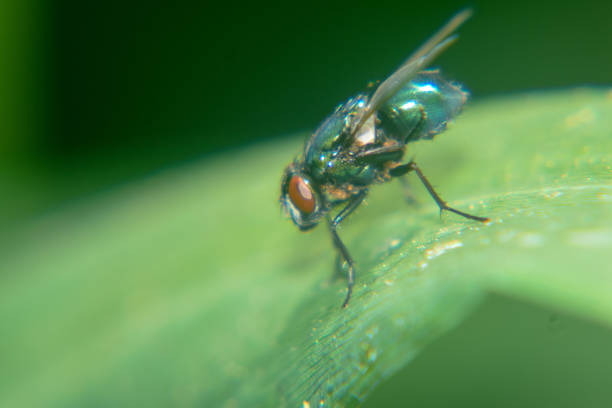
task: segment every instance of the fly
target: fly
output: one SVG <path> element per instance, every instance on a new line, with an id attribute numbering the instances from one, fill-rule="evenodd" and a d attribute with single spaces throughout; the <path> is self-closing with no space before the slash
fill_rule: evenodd
<path id="1" fill-rule="evenodd" d="M 447 122 L 460 113 L 469 93 L 457 83 L 443 79 L 438 70 L 426 70 L 427 66 L 458 38 L 453 32 L 471 16 L 471 10 L 465 10 L 458 13 L 420 47 L 393 73 L 372 92 L 358 94 L 339 106 L 319 127 L 305 144 L 303 152 L 285 169 L 281 183 L 281 205 L 301 231 L 305 231 L 314 227 L 325 217 L 339 258 L 347 264 L 347 293 L 342 306 L 346 308 L 351 297 L 355 276 L 354 260 L 337 233 L 337 226 L 343 221 L 362 203 L 371 185 L 388 181 L 412 172 L 416 174 L 438 206 L 441 212 L 445 210 L 475 221 L 487 222 L 489 218 L 472 215 L 451 207 L 439 196 L 413 159 L 406 163 L 402 162 L 407 143 L 423 139 L 430 139 L 446 129 Z M 340 209 L 333 218 L 329 212 Z"/>

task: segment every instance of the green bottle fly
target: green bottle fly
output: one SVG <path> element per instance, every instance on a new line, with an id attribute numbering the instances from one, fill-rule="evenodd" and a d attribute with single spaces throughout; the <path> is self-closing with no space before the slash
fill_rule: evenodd
<path id="1" fill-rule="evenodd" d="M 327 220 L 333 242 L 340 258 L 348 264 L 347 293 L 342 307 L 348 306 L 354 282 L 355 269 L 353 260 L 337 232 L 337 226 L 358 207 L 366 196 L 371 185 L 388 181 L 414 171 L 442 211 L 446 210 L 476 221 L 487 222 L 488 218 L 472 215 L 448 206 L 436 192 L 414 161 L 402 162 L 407 143 L 423 139 L 430 139 L 446 129 L 447 123 L 460 113 L 469 95 L 460 84 L 444 79 L 438 70 L 426 70 L 427 66 L 458 37 L 452 33 L 471 15 L 471 10 L 464 10 L 456 15 L 416 51 L 392 74 L 373 90 L 356 95 L 339 106 L 318 128 L 306 143 L 302 154 L 286 168 L 281 181 L 281 204 L 301 231 L 308 230 L 316 226 L 324 216 Z M 337 207 L 339 212 L 332 218 L 329 213 Z"/>

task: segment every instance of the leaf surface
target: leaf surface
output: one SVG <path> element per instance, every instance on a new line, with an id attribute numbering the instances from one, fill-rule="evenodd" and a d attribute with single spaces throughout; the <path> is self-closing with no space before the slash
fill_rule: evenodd
<path id="1" fill-rule="evenodd" d="M 428 343 L 460 324 L 489 291 L 506 294 L 607 324 L 612 324 L 612 268 L 609 255 L 612 248 L 612 93 L 600 90 L 579 89 L 519 95 L 473 103 L 449 130 L 430 142 L 418 142 L 409 151 L 449 205 L 492 219 L 487 226 L 446 213 L 442 215 L 416 179 L 408 178 L 417 204 L 406 204 L 400 184 L 374 186 L 366 203 L 339 230 L 357 263 L 357 281 L 349 308 L 340 309 L 346 288 L 344 278 L 334 275 L 334 253 L 327 231 L 322 227 L 304 235 L 281 216 L 277 200 L 281 171 L 301 148 L 301 140 L 261 144 L 168 171 L 37 218 L 6 236 L 0 249 L 0 320 L 3 326 L 0 356 L 5 374 L 0 381 L 0 406 L 302 406 L 352 406 L 360 403 L 375 386 L 411 361 Z"/>

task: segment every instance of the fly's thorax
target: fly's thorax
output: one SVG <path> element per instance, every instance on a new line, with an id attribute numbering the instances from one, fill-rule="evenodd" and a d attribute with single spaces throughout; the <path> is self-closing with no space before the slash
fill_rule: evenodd
<path id="1" fill-rule="evenodd" d="M 373 179 L 372 170 L 360 163 L 356 163 L 351 154 L 355 149 L 376 142 L 376 133 L 375 118 L 373 117 L 364 124 L 355 135 L 351 134 L 353 122 L 357 119 L 367 104 L 368 98 L 367 94 L 361 94 L 350 99 L 336 109 L 318 128 L 306 144 L 304 152 L 304 167 L 312 178 L 321 184 L 329 184 L 339 185 L 346 182 L 367 183 Z"/>
<path id="2" fill-rule="evenodd" d="M 358 162 L 354 158 L 350 151 L 339 149 L 338 150 L 329 152 L 323 152 L 315 159 L 308 164 L 308 172 L 314 182 L 320 185 L 330 184 L 335 185 L 340 185 L 346 183 L 352 183 L 360 185 L 364 185 L 369 183 L 375 178 L 375 167 Z"/>
<path id="3" fill-rule="evenodd" d="M 377 113 L 380 124 L 386 135 L 401 141 L 405 143 L 422 139 L 430 139 L 445 130 L 449 121 L 460 113 L 469 95 L 467 91 L 463 90 L 459 84 L 445 80 L 437 70 L 422 71 L 397 92 L 397 93 L 381 106 Z"/>
<path id="4" fill-rule="evenodd" d="M 310 175 L 316 180 L 321 183 L 325 182 L 329 175 L 334 173 L 341 165 L 341 159 L 339 156 L 340 152 L 338 148 L 333 150 L 321 150 L 317 156 L 312 155 L 309 160 L 304 163 L 308 169 Z"/>
<path id="5" fill-rule="evenodd" d="M 350 136 L 350 130 L 352 122 L 359 112 L 364 109 L 367 103 L 367 94 L 361 94 L 350 99 L 336 109 L 317 129 L 306 144 L 304 151 L 304 162 L 306 167 L 312 167 L 321 172 L 328 166 L 330 160 L 336 158 L 339 151 L 346 147 L 347 142 Z"/>
<path id="6" fill-rule="evenodd" d="M 301 169 L 297 162 L 295 162 L 286 168 L 281 181 L 281 194 L 280 198 L 281 206 L 290 217 L 300 230 L 308 230 L 316 226 L 327 210 L 325 202 L 322 196 L 317 183 L 306 173 Z"/>

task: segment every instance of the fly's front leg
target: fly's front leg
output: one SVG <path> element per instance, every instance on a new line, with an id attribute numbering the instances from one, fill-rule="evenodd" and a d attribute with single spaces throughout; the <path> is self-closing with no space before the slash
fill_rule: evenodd
<path id="1" fill-rule="evenodd" d="M 345 260 L 348 266 L 347 279 L 347 294 L 342 306 L 343 308 L 347 306 L 351 296 L 354 282 L 354 262 L 348 251 L 348 250 L 340 238 L 337 232 L 337 226 L 361 204 L 367 193 L 367 190 L 363 190 L 360 194 L 356 195 L 333 219 L 327 217 L 329 227 L 333 243 L 339 254 L 339 256 Z"/>
<path id="2" fill-rule="evenodd" d="M 488 222 L 490 218 L 472 215 L 461 211 L 451 207 L 440 197 L 414 161 L 410 161 L 409 163 L 398 166 L 390 170 L 390 175 L 393 177 L 399 177 L 411 171 L 415 171 L 420 180 L 426 188 L 438 206 L 441 214 L 445 210 L 455 213 L 466 218 L 482 222 Z"/>

